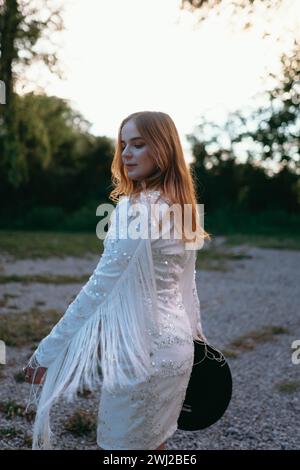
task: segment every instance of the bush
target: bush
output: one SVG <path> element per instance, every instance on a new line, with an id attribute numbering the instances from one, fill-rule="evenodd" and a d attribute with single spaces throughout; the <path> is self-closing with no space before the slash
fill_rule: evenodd
<path id="1" fill-rule="evenodd" d="M 89 434 L 96 431 L 96 419 L 92 414 L 87 411 L 81 409 L 77 409 L 72 415 L 72 416 L 67 419 L 64 425 L 65 429 L 73 434 L 77 436 L 81 436 Z"/>
<path id="2" fill-rule="evenodd" d="M 41 229 L 50 229 L 55 227 L 59 227 L 62 223 L 65 217 L 65 213 L 63 209 L 59 207 L 33 207 L 23 218 L 21 217 L 18 222 L 18 226 L 25 226 L 26 228 Z"/>

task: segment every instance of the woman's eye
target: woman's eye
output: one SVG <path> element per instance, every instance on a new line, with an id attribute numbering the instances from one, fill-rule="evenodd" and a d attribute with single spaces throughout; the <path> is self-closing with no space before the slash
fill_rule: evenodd
<path id="1" fill-rule="evenodd" d="M 134 146 L 137 148 L 141 148 L 145 145 L 143 144 L 135 144 Z M 122 146 L 121 149 L 123 152 L 125 147 L 123 146 Z"/>

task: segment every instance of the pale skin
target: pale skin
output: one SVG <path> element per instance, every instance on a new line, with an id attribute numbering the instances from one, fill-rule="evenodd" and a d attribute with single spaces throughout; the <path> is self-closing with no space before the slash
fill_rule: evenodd
<path id="1" fill-rule="evenodd" d="M 156 165 L 149 154 L 149 150 L 145 141 L 139 132 L 133 120 L 129 120 L 123 127 L 121 133 L 122 157 L 122 161 L 126 169 L 129 178 L 136 181 L 140 181 L 143 187 L 146 187 L 143 180 L 157 170 Z M 136 166 L 127 166 L 127 164 L 133 164 Z"/>
<path id="2" fill-rule="evenodd" d="M 136 126 L 133 120 L 130 120 L 123 126 L 121 134 L 122 154 L 122 160 L 127 172 L 129 178 L 141 182 L 142 187 L 145 187 L 144 179 L 156 171 L 157 168 L 149 154 L 146 142 L 138 131 Z M 27 367 L 23 369 L 25 374 L 25 382 L 32 383 L 35 370 L 34 368 Z M 40 384 L 43 379 L 44 375 L 48 368 L 39 367 L 33 384 Z M 156 450 L 165 450 L 165 443 L 162 443 Z M 136 166 L 127 166 L 127 164 L 133 164 Z M 199 340 L 203 340 L 203 338 L 198 335 Z M 99 448 L 101 450 L 105 449 Z"/>

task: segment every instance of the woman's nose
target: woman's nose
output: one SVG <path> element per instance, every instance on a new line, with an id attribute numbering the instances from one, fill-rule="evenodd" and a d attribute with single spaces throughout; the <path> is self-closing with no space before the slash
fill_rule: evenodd
<path id="1" fill-rule="evenodd" d="M 131 159 L 132 155 L 131 155 L 130 151 L 125 148 L 122 153 L 123 160 L 124 159 Z"/>

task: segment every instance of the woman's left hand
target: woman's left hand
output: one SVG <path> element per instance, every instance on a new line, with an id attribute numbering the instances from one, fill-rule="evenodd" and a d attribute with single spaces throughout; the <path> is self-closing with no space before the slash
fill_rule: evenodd
<path id="1" fill-rule="evenodd" d="M 47 368 L 43 367 L 33 368 L 28 366 L 22 369 L 25 375 L 25 381 L 32 384 L 32 383 L 37 384 L 41 384 L 42 381 Z M 35 378 L 34 376 L 35 372 L 36 373 Z M 34 378 L 34 382 L 33 379 Z"/>

